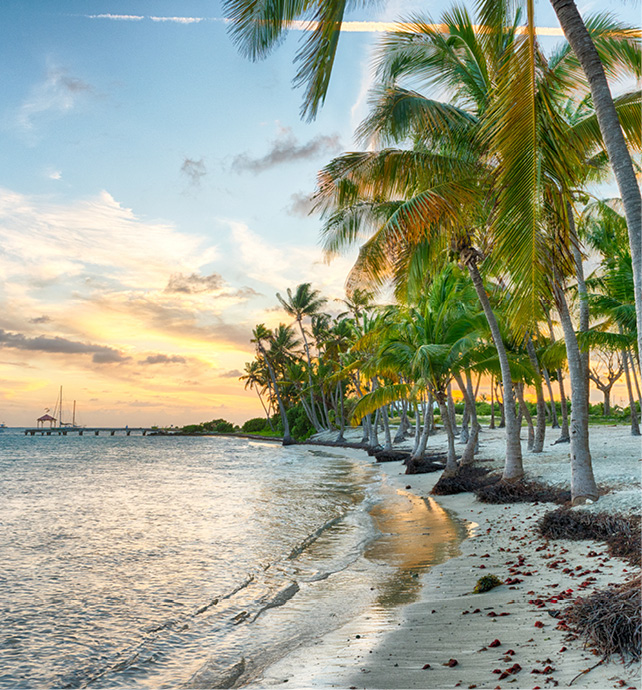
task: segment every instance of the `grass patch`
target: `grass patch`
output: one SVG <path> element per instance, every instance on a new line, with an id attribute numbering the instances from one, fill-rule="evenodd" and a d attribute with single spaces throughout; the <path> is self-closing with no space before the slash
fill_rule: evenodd
<path id="1" fill-rule="evenodd" d="M 614 655 L 620 655 L 624 661 L 639 661 L 641 656 L 641 645 L 642 623 L 640 612 L 642 606 L 641 577 L 637 577 L 624 583 L 596 592 L 589 596 L 578 599 L 564 612 L 567 623 L 578 631 L 585 639 L 587 645 L 594 648 L 606 659 Z"/>
<path id="2" fill-rule="evenodd" d="M 571 503 L 571 491 L 556 488 L 536 481 L 522 481 L 514 483 L 500 481 L 495 483 L 478 488 L 475 492 L 476 496 L 480 502 L 493 504 L 516 503 L 551 502 L 561 504 Z"/>
<path id="3" fill-rule="evenodd" d="M 482 487 L 500 481 L 500 475 L 491 474 L 489 469 L 476 466 L 469 466 L 459 467 L 457 474 L 447 477 L 441 477 L 430 492 L 435 495 L 449 495 L 474 491 Z"/>
<path id="4" fill-rule="evenodd" d="M 537 526 L 542 535 L 550 539 L 591 540 L 606 541 L 611 555 L 626 560 L 632 564 L 638 566 L 642 565 L 642 559 L 640 539 L 641 535 L 641 521 L 639 516 L 627 516 L 602 512 L 597 513 L 581 511 L 572 511 L 565 509 L 557 509 L 546 514 L 539 522 Z"/>

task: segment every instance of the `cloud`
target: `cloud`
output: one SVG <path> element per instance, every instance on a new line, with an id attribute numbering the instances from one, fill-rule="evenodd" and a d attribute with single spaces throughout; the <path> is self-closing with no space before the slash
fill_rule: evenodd
<path id="1" fill-rule="evenodd" d="M 224 287 L 225 282 L 220 274 L 214 273 L 207 276 L 201 276 L 195 273 L 188 276 L 178 273 L 171 276 L 165 289 L 165 293 L 175 293 L 192 294 L 205 293 L 219 290 Z"/>
<path id="2" fill-rule="evenodd" d="M 42 315 L 42 316 L 30 318 L 28 322 L 35 324 L 39 324 L 48 323 L 52 321 L 51 317 L 50 317 L 46 315 Z"/>
<path id="3" fill-rule="evenodd" d="M 182 24 L 191 24 L 200 22 L 205 21 L 205 18 L 199 17 L 170 17 L 154 16 L 150 16 L 150 20 L 157 22 L 170 22 Z"/>
<path id="4" fill-rule="evenodd" d="M 131 358 L 124 356 L 114 348 L 71 340 L 57 336 L 51 337 L 46 336 L 28 337 L 20 333 L 13 333 L 0 329 L 0 346 L 21 350 L 57 354 L 93 354 L 92 360 L 96 363 L 105 363 L 122 362 Z"/>
<path id="5" fill-rule="evenodd" d="M 5 272 L 5 282 L 10 282 L 13 290 L 26 284 L 44 289 L 62 283 L 68 286 L 75 284 L 79 292 L 97 289 L 103 291 L 125 289 L 162 289 L 167 283 L 167 276 L 179 272 L 188 274 L 200 272 L 200 268 L 215 259 L 217 254 L 215 247 L 206 245 L 204 238 L 180 232 L 171 224 L 147 221 L 139 217 L 130 209 L 122 206 L 105 190 L 96 196 L 70 203 L 56 203 L 45 197 L 23 195 L 0 187 L 0 245 L 3 249 L 0 259 L 0 272 Z"/>
<path id="6" fill-rule="evenodd" d="M 120 21 L 139 21 L 144 19 L 145 17 L 141 15 L 123 15 L 119 14 L 103 13 L 105 14 L 86 15 L 87 18 L 96 19 L 106 19 Z"/>
<path id="7" fill-rule="evenodd" d="M 237 379 L 243 375 L 241 371 L 237 369 L 233 369 L 220 374 L 219 375 L 220 378 L 233 378 Z"/>
<path id="8" fill-rule="evenodd" d="M 60 180 L 62 177 L 62 172 L 59 170 L 54 170 L 47 175 L 48 178 L 54 180 Z"/>
<path id="9" fill-rule="evenodd" d="M 202 158 L 198 161 L 186 157 L 183 162 L 181 169 L 182 174 L 186 176 L 190 185 L 194 187 L 200 187 L 201 180 L 207 173 L 206 167 Z"/>
<path id="10" fill-rule="evenodd" d="M 29 96 L 20 107 L 17 116 L 17 126 L 25 132 L 31 132 L 34 127 L 34 122 L 37 117 L 48 113 L 60 115 L 73 109 L 81 96 L 92 93 L 94 89 L 91 85 L 79 78 L 69 74 L 66 69 L 54 64 L 50 64 L 47 69 L 45 79 L 33 87 Z"/>
<path id="11" fill-rule="evenodd" d="M 337 152 L 341 150 L 341 143 L 338 135 L 320 135 L 301 145 L 289 127 L 280 127 L 269 152 L 262 157 L 252 158 L 246 153 L 235 156 L 232 162 L 232 170 L 236 172 L 250 172 L 257 174 L 276 166 L 302 160 L 308 160 L 319 156 Z"/>
<path id="12" fill-rule="evenodd" d="M 144 360 L 140 360 L 138 363 L 142 365 L 163 364 L 173 364 L 178 363 L 183 364 L 187 362 L 186 358 L 178 355 L 173 355 L 157 354 L 147 356 Z"/>
<path id="13" fill-rule="evenodd" d="M 291 203 L 286 209 L 288 215 L 300 217 L 307 217 L 311 212 L 313 208 L 313 203 L 311 197 L 307 194 L 300 192 L 296 192 L 290 196 Z"/>

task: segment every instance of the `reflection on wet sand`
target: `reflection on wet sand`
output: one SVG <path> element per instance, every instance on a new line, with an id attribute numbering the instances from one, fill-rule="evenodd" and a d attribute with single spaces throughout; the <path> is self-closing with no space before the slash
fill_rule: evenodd
<path id="1" fill-rule="evenodd" d="M 382 536 L 366 550 L 365 555 L 369 560 L 394 566 L 399 570 L 384 582 L 376 603 L 384 609 L 415 601 L 421 586 L 419 574 L 432 566 L 458 554 L 458 546 L 466 536 L 466 528 L 431 498 L 422 498 L 402 490 L 397 490 L 396 494 L 373 508 L 370 512 Z"/>

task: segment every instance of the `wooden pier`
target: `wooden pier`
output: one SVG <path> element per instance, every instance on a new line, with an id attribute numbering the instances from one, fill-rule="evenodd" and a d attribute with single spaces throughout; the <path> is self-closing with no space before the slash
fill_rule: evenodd
<path id="1" fill-rule="evenodd" d="M 25 428 L 24 434 L 32 436 L 38 435 L 45 436 L 53 436 L 51 435 L 65 436 L 75 434 L 82 436 L 86 434 L 98 436 L 102 433 L 112 436 L 119 434 L 129 436 L 133 434 L 145 436 L 150 433 L 156 433 L 163 434 L 163 430 L 156 428 L 128 427 L 121 428 L 105 427 L 57 427 L 45 428 L 41 427 L 33 428 Z"/>

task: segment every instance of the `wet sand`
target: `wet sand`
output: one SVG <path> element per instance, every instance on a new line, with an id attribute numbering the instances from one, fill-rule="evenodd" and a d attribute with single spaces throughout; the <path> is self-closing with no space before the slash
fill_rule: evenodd
<path id="1" fill-rule="evenodd" d="M 366 614 L 312 644 L 300 647 L 268 669 L 257 685 L 270 686 L 287 682 L 289 687 L 402 688 L 507 688 L 564 687 L 583 688 L 640 687 L 640 664 L 625 666 L 616 658 L 576 677 L 600 661 L 590 650 L 584 650 L 581 640 L 571 640 L 551 614 L 573 598 L 624 580 L 638 569 L 608 555 L 603 542 L 546 541 L 533 528 L 538 519 L 556 506 L 545 504 L 486 505 L 478 503 L 470 493 L 436 498 L 434 510 L 446 509 L 467 525 L 471 535 L 459 547 L 462 553 L 419 575 L 416 600 L 375 621 Z M 591 441 L 597 479 L 613 489 L 588 510 L 634 511 L 640 500 L 640 442 L 624 428 L 599 427 L 592 430 Z M 525 452 L 525 466 L 529 474 L 554 484 L 568 482 L 568 446 L 548 446 L 538 457 Z M 381 465 L 391 486 L 404 495 L 409 484 L 413 495 L 425 498 L 440 474 L 406 475 L 398 462 Z M 375 550 L 390 542 L 400 561 L 413 562 L 412 544 L 404 539 L 403 522 L 385 525 L 385 515 L 380 529 L 386 534 Z M 501 457 L 502 431 L 483 431 L 480 458 Z M 477 579 L 486 573 L 518 580 L 482 594 L 471 594 Z M 445 441 L 438 435 L 431 439 L 431 446 L 438 449 Z M 425 535 L 426 543 L 440 535 Z M 343 452 L 365 456 L 356 450 Z M 499 468 L 499 461 L 488 463 Z"/>

